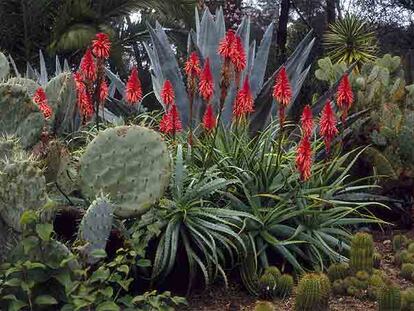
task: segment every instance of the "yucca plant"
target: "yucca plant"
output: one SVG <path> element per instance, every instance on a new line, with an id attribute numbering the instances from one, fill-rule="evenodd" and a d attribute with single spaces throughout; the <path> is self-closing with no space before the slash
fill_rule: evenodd
<path id="1" fill-rule="evenodd" d="M 348 14 L 343 18 L 330 25 L 330 27 L 324 37 L 324 43 L 328 52 L 328 56 L 336 63 L 344 62 L 348 65 L 352 64 L 356 62 L 362 64 L 375 59 L 376 45 L 376 37 L 374 32 L 367 23 L 357 18 L 356 16 Z"/>
<path id="2" fill-rule="evenodd" d="M 228 180 L 219 176 L 219 172 L 213 168 L 209 169 L 203 176 L 191 173 L 187 168 L 183 159 L 182 146 L 178 145 L 177 150 L 175 172 L 172 178 L 170 195 L 155 208 L 134 225 L 132 231 L 137 236 L 137 232 L 153 232 L 156 227 L 154 236 L 149 236 L 156 241 L 156 250 L 153 264 L 152 277 L 153 281 L 161 281 L 167 277 L 177 264 L 177 254 L 182 251 L 186 254 L 189 272 L 189 278 L 188 289 L 190 290 L 197 272 L 202 273 L 206 285 L 215 280 L 220 274 L 227 283 L 224 267 L 236 264 L 238 257 L 244 257 L 246 253 L 246 248 L 242 239 L 238 234 L 245 218 L 253 218 L 250 214 L 217 207 L 214 203 L 209 201 L 212 196 L 234 184 L 237 180 Z"/>

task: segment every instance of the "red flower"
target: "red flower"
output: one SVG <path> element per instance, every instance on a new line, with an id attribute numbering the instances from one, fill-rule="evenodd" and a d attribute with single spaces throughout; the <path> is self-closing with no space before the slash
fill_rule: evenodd
<path id="1" fill-rule="evenodd" d="M 92 51 L 88 48 L 80 63 L 80 70 L 83 76 L 86 80 L 94 81 L 96 78 L 97 74 L 97 70 L 95 62 L 92 53 Z"/>
<path id="2" fill-rule="evenodd" d="M 334 112 L 333 113 L 331 102 L 328 100 L 323 109 L 322 114 L 320 120 L 320 135 L 323 137 L 326 148 L 327 153 L 329 153 L 332 140 L 338 134 L 338 130 L 336 126 L 337 121 Z"/>
<path id="3" fill-rule="evenodd" d="M 90 119 L 93 115 L 94 113 L 94 109 L 92 99 L 90 95 L 85 89 L 82 90 L 78 90 L 77 98 L 77 102 L 79 110 L 83 120 L 86 121 Z"/>
<path id="4" fill-rule="evenodd" d="M 214 89 L 214 84 L 213 77 L 211 71 L 209 62 L 209 58 L 206 58 L 199 84 L 199 90 L 200 94 L 204 100 L 208 102 L 212 98 Z"/>
<path id="5" fill-rule="evenodd" d="M 218 52 L 222 57 L 230 59 L 232 54 L 232 51 L 234 47 L 234 43 L 236 35 L 234 31 L 235 30 L 229 29 L 231 30 L 228 30 L 224 38 L 220 41 L 218 49 Z"/>
<path id="6" fill-rule="evenodd" d="M 108 35 L 104 33 L 98 33 L 95 38 L 92 42 L 92 50 L 94 55 L 99 58 L 103 58 L 107 59 L 110 55 L 111 43 Z"/>
<path id="7" fill-rule="evenodd" d="M 173 87 L 170 81 L 168 80 L 167 79 L 164 83 L 161 93 L 161 97 L 164 104 L 167 106 L 174 104 L 175 100 L 175 95 Z"/>
<path id="8" fill-rule="evenodd" d="M 216 127 L 216 119 L 214 113 L 213 108 L 211 104 L 208 104 L 203 117 L 203 126 L 206 131 L 209 132 Z"/>
<path id="9" fill-rule="evenodd" d="M 290 83 L 287 75 L 286 68 L 282 67 L 277 75 L 275 80 L 275 84 L 273 90 L 273 97 L 283 108 L 287 107 L 290 102 L 292 98 L 292 92 Z"/>
<path id="10" fill-rule="evenodd" d="M 348 75 L 346 73 L 341 80 L 339 85 L 338 88 L 336 96 L 336 101 L 339 108 L 342 112 L 342 120 L 344 124 L 345 120 L 345 119 L 351 106 L 353 102 L 353 94 Z"/>
<path id="11" fill-rule="evenodd" d="M 174 103 L 172 103 L 170 108 L 166 114 L 165 113 L 163 117 L 161 120 L 159 125 L 160 131 L 166 134 L 169 134 L 174 135 L 182 130 L 182 126 L 177 107 Z"/>
<path id="12" fill-rule="evenodd" d="M 233 44 L 233 46 L 230 52 L 230 59 L 234 66 L 236 72 L 240 72 L 244 70 L 246 66 L 246 55 L 242 41 L 240 37 L 236 35 Z"/>
<path id="13" fill-rule="evenodd" d="M 296 166 L 298 170 L 300 173 L 300 177 L 302 181 L 304 181 L 308 180 L 311 176 L 312 157 L 312 153 L 311 144 L 308 136 L 304 136 L 300 142 L 298 147 L 297 149 L 296 162 Z"/>
<path id="14" fill-rule="evenodd" d="M 73 76 L 75 83 L 76 90 L 80 90 L 85 88 L 85 86 L 83 80 L 82 74 L 79 71 L 75 73 L 74 72 Z"/>
<path id="15" fill-rule="evenodd" d="M 125 95 L 125 99 L 127 103 L 133 105 L 141 101 L 142 99 L 142 89 L 140 79 L 139 81 L 138 71 L 136 67 L 133 67 L 126 85 Z"/>
<path id="16" fill-rule="evenodd" d="M 33 97 L 33 101 L 36 103 L 43 114 L 45 119 L 50 119 L 53 113 L 53 112 L 51 108 L 48 103 L 47 97 L 45 91 L 41 87 L 37 89 Z"/>
<path id="17" fill-rule="evenodd" d="M 108 98 L 109 94 L 109 88 L 107 83 L 106 80 L 104 80 L 101 82 L 99 96 L 100 103 L 103 103 Z"/>
<path id="18" fill-rule="evenodd" d="M 254 111 L 254 102 L 250 87 L 249 81 L 247 75 L 242 86 L 242 87 L 237 94 L 233 108 L 233 115 L 237 118 L 245 116 L 245 115 Z"/>
<path id="19" fill-rule="evenodd" d="M 199 76 L 201 72 L 200 61 L 198 56 L 196 52 L 192 52 L 189 57 L 185 65 L 185 71 L 188 77 L 194 77 Z"/>
<path id="20" fill-rule="evenodd" d="M 309 137 L 312 135 L 313 127 L 313 116 L 311 107 L 308 105 L 307 104 L 304 108 L 301 118 L 301 125 L 304 137 Z"/>

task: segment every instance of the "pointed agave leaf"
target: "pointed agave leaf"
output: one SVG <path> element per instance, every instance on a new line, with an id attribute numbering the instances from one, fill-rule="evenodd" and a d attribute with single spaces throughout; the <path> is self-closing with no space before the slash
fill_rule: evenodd
<path id="1" fill-rule="evenodd" d="M 42 50 L 39 50 L 39 56 L 40 70 L 39 81 L 38 81 L 40 85 L 44 86 L 46 85 L 48 81 L 48 77 L 45 60 L 43 54 Z"/>
<path id="2" fill-rule="evenodd" d="M 110 69 L 106 68 L 105 67 L 105 72 L 111 83 L 111 85 L 114 85 L 119 92 L 120 94 L 124 94 L 125 90 L 125 85 L 121 79 L 120 80 L 119 76 L 112 72 Z"/>
<path id="3" fill-rule="evenodd" d="M 62 73 L 62 69 L 59 58 L 56 54 L 55 63 L 55 76 L 56 76 Z"/>
<path id="4" fill-rule="evenodd" d="M 16 77 L 21 78 L 21 75 L 17 68 L 16 64 L 14 60 L 10 54 L 9 57 L 10 63 L 11 63 L 16 76 Z"/>
<path id="5" fill-rule="evenodd" d="M 69 72 L 71 71 L 70 68 L 69 64 L 66 58 L 64 61 L 64 65 L 63 69 L 65 72 Z"/>
<path id="6" fill-rule="evenodd" d="M 37 82 L 38 82 L 38 75 L 37 75 L 35 70 L 33 68 L 30 63 L 27 62 L 26 67 L 26 78 L 31 79 Z"/>

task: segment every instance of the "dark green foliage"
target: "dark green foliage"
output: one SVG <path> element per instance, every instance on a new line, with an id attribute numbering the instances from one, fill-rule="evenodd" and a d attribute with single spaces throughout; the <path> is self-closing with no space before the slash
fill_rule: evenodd
<path id="1" fill-rule="evenodd" d="M 277 289 L 276 287 L 277 296 L 281 298 L 285 298 L 291 295 L 293 289 L 294 283 L 293 277 L 291 275 L 287 274 L 284 274 L 280 276 L 277 281 Z"/>
<path id="2" fill-rule="evenodd" d="M 374 247 L 373 240 L 371 234 L 361 232 L 356 234 L 352 237 L 350 256 L 350 267 L 354 272 L 361 271 L 365 271 L 371 273 L 373 266 L 373 259 Z"/>
<path id="3" fill-rule="evenodd" d="M 379 311 L 400 311 L 401 309 L 401 293 L 399 288 L 393 285 L 387 285 L 389 286 L 385 286 L 380 290 L 378 299 Z"/>
<path id="4" fill-rule="evenodd" d="M 410 263 L 403 263 L 401 267 L 401 269 L 400 273 L 401 277 L 402 277 L 407 280 L 412 280 L 412 276 L 414 272 L 414 264 Z"/>
<path id="5" fill-rule="evenodd" d="M 328 310 L 328 302 L 330 294 L 331 288 L 330 282 L 327 276 L 323 274 L 310 273 L 304 275 L 300 280 L 298 285 L 295 306 L 295 310 L 300 311 L 309 311 Z"/>
<path id="6" fill-rule="evenodd" d="M 328 269 L 327 274 L 331 282 L 333 282 L 337 280 L 346 278 L 349 274 L 349 264 L 345 263 L 334 263 L 336 264 L 331 264 L 331 265 Z"/>

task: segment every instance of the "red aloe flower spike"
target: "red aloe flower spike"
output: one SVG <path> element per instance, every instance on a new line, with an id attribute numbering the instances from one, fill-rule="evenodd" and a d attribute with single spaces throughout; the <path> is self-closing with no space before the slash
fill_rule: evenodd
<path id="1" fill-rule="evenodd" d="M 301 118 L 301 125 L 304 137 L 309 137 L 312 135 L 313 127 L 313 114 L 310 105 L 306 105 L 304 108 Z"/>
<path id="2" fill-rule="evenodd" d="M 242 87 L 239 91 L 236 97 L 233 108 L 233 116 L 237 118 L 239 118 L 245 116 L 249 113 L 253 112 L 254 110 L 254 102 L 250 87 L 249 81 L 247 75 L 242 86 Z"/>
<path id="3" fill-rule="evenodd" d="M 167 106 L 174 104 L 175 100 L 175 95 L 173 87 L 170 81 L 171 80 L 166 80 L 164 83 L 161 93 L 161 97 L 164 104 Z"/>
<path id="4" fill-rule="evenodd" d="M 273 90 L 273 97 L 282 107 L 286 108 L 290 102 L 292 98 L 292 92 L 291 87 L 285 67 L 282 67 L 277 75 L 275 80 L 275 84 Z"/>
<path id="5" fill-rule="evenodd" d="M 342 112 L 342 122 L 345 123 L 345 120 L 347 116 L 349 110 L 353 102 L 354 98 L 353 94 L 348 75 L 346 73 L 341 80 L 336 94 L 336 101 L 339 108 Z"/>
<path id="6" fill-rule="evenodd" d="M 185 71 L 187 75 L 187 77 L 192 78 L 199 76 L 201 72 L 200 61 L 198 56 L 196 52 L 192 52 L 186 62 L 185 67 Z"/>
<path id="7" fill-rule="evenodd" d="M 76 90 L 80 90 L 85 88 L 85 86 L 82 75 L 79 71 L 75 73 L 74 72 L 73 76 L 75 83 Z"/>
<path id="8" fill-rule="evenodd" d="M 84 122 L 90 120 L 92 117 L 94 113 L 94 109 L 92 99 L 90 95 L 86 90 L 87 89 L 80 89 L 82 90 L 78 90 L 78 98 L 77 102 L 79 109 L 81 115 Z"/>
<path id="9" fill-rule="evenodd" d="M 209 132 L 215 128 L 216 126 L 216 119 L 215 117 L 213 108 L 211 104 L 208 104 L 203 117 L 203 126 L 206 131 Z"/>
<path id="10" fill-rule="evenodd" d="M 105 79 L 101 82 L 99 96 L 100 103 L 104 103 L 107 98 L 108 98 L 109 94 L 109 87 Z"/>
<path id="11" fill-rule="evenodd" d="M 104 33 L 98 33 L 95 38 L 92 42 L 92 49 L 93 53 L 96 57 L 101 58 L 107 59 L 110 55 L 111 43 L 108 35 Z"/>
<path id="12" fill-rule="evenodd" d="M 228 30 L 224 38 L 220 41 L 218 49 L 218 53 L 223 57 L 228 59 L 231 58 L 232 51 L 234 47 L 234 42 L 236 35 L 234 31 L 235 30 L 229 29 L 231 30 Z"/>
<path id="13" fill-rule="evenodd" d="M 43 88 L 41 88 L 41 87 L 37 89 L 33 97 L 33 101 L 36 103 L 43 114 L 45 119 L 50 119 L 53 113 L 53 112 L 50 106 L 49 106 L 46 94 Z"/>
<path id="14" fill-rule="evenodd" d="M 94 58 L 93 57 L 91 49 L 88 48 L 81 61 L 80 66 L 80 70 L 85 80 L 93 81 L 96 79 L 97 75 L 97 70 Z"/>
<path id="15" fill-rule="evenodd" d="M 214 83 L 209 61 L 209 58 L 206 58 L 202 73 L 200 78 L 199 87 L 199 91 L 201 96 L 205 101 L 209 102 L 211 99 L 213 95 L 214 89 Z"/>
<path id="16" fill-rule="evenodd" d="M 136 67 L 133 67 L 126 85 L 125 94 L 125 99 L 128 104 L 133 105 L 141 101 L 143 96 L 141 83 L 138 75 L 138 71 Z"/>
<path id="17" fill-rule="evenodd" d="M 234 40 L 233 47 L 231 50 L 230 57 L 232 63 L 233 63 L 236 73 L 239 73 L 245 69 L 246 65 L 246 55 L 243 44 L 241 38 L 241 37 L 236 35 Z"/>
<path id="18" fill-rule="evenodd" d="M 323 137 L 326 149 L 327 154 L 328 154 L 330 153 L 330 149 L 331 143 L 334 138 L 338 133 L 338 130 L 336 126 L 337 122 L 336 117 L 333 111 L 332 106 L 330 101 L 328 100 L 324 106 L 320 120 L 320 135 Z"/>
<path id="19" fill-rule="evenodd" d="M 177 106 L 173 103 L 172 103 L 170 108 L 167 113 L 165 113 L 161 120 L 159 125 L 160 131 L 164 133 L 165 134 L 169 134 L 174 135 L 182 130 L 182 125 L 177 108 Z"/>
<path id="20" fill-rule="evenodd" d="M 296 162 L 296 166 L 300 174 L 300 177 L 302 181 L 306 181 L 311 177 L 312 157 L 312 153 L 311 144 L 309 140 L 309 136 L 304 136 L 300 142 L 298 147 L 297 149 Z"/>

